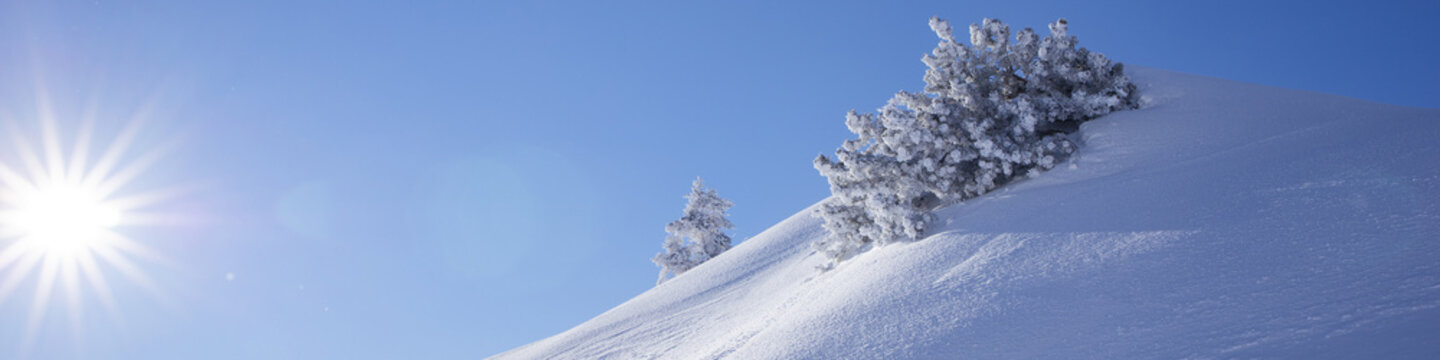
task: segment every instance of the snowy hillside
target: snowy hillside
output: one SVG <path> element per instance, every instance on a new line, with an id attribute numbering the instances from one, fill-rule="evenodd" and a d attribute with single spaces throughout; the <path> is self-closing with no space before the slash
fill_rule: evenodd
<path id="1" fill-rule="evenodd" d="M 1037 177 L 939 212 L 940 226 L 922 241 L 886 246 L 861 254 L 824 274 L 814 269 L 825 261 L 809 244 L 825 232 L 808 208 L 714 259 L 568 331 L 503 354 L 498 358 L 738 358 L 742 359 L 921 358 L 1440 358 L 1440 110 L 1405 108 L 1328 95 L 1260 86 L 1149 69 L 1130 69 L 1150 104 L 1144 109 L 1113 114 L 1083 125 L 1084 147 L 1071 162 Z"/>

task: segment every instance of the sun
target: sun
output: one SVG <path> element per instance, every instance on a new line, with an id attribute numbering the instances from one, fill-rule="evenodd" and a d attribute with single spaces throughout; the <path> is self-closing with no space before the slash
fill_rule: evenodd
<path id="1" fill-rule="evenodd" d="M 22 284 L 33 283 L 35 291 L 29 298 L 21 357 L 35 341 L 51 305 L 62 302 L 67 305 L 72 332 L 83 328 L 81 305 L 87 298 L 93 298 L 114 316 L 120 314 L 110 286 L 111 278 L 122 277 L 158 295 L 158 290 L 133 259 L 164 260 L 143 243 L 123 234 L 122 229 L 153 224 L 146 221 L 157 217 L 151 206 L 174 195 L 174 191 L 164 190 L 137 192 L 129 190 L 163 152 L 158 149 L 130 156 L 141 121 L 132 121 L 100 151 L 92 154 L 92 147 L 97 147 L 92 135 L 93 119 L 83 121 L 68 149 L 62 142 L 56 119 L 47 113 L 41 113 L 38 141 L 33 141 L 13 122 L 7 124 L 13 146 L 0 161 L 0 307 L 16 303 L 14 293 Z"/>
<path id="2" fill-rule="evenodd" d="M 109 204 L 92 189 L 69 184 L 59 184 L 46 186 L 20 198 L 18 204 L 7 222 L 40 252 L 70 257 L 84 250 L 93 242 L 103 241 L 105 233 L 118 224 L 122 214 L 120 210 Z"/>

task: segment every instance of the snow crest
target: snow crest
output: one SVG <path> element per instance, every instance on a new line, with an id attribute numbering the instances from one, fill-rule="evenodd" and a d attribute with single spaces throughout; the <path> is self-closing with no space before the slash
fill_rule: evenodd
<path id="1" fill-rule="evenodd" d="M 828 359 L 833 358 L 1440 358 L 1440 259 L 1440 138 L 1440 110 L 1399 107 L 1322 94 L 1260 86 L 1150 69 L 1129 69 L 1146 96 L 1144 109 L 1111 114 L 1081 126 L 1083 149 L 1055 170 L 937 212 L 936 226 L 921 240 L 875 248 L 823 273 L 814 269 L 827 260 L 808 245 L 826 233 L 808 208 L 716 258 L 564 333 L 500 354 L 496 358 Z"/>

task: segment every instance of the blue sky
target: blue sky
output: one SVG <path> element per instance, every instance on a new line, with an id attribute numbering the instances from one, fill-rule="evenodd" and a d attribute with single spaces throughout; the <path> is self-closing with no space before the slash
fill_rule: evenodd
<path id="1" fill-rule="evenodd" d="M 567 329 L 652 287 L 657 268 L 647 260 L 659 249 L 665 223 L 679 216 L 691 180 L 698 175 L 732 201 L 736 239 L 745 239 L 829 194 L 809 162 L 845 140 L 844 112 L 878 108 L 897 90 L 920 90 L 924 68 L 918 59 L 937 43 L 925 20 L 935 14 L 963 25 L 995 16 L 1020 29 L 1067 17 L 1083 45 L 1130 64 L 1413 106 L 1440 108 L 1440 44 L 1429 35 L 1440 4 L 1428 2 L 961 2 L 460 2 L 452 3 L 19 1 L 0 5 L 0 118 L 9 133 L 38 136 L 36 95 L 47 94 L 64 141 L 73 141 L 86 113 L 95 121 L 95 142 L 110 141 L 135 116 L 146 119 L 135 148 L 175 146 L 120 192 L 184 189 L 148 210 L 178 215 L 168 224 L 116 228 L 164 258 L 136 257 L 135 264 L 152 279 L 154 292 L 102 266 L 119 311 L 107 311 L 83 285 L 79 317 L 63 305 L 50 306 L 38 330 L 27 330 L 38 280 L 28 279 L 0 304 L 0 349 L 28 348 L 32 358 L 209 359 L 294 358 L 446 358 L 487 356 Z M 9 145 L 0 148 L 0 161 L 19 158 Z"/>

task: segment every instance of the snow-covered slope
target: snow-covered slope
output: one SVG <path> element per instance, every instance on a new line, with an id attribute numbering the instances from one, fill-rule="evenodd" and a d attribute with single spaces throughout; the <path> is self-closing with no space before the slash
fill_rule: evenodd
<path id="1" fill-rule="evenodd" d="M 924 240 L 874 249 L 822 274 L 814 268 L 825 260 L 810 250 L 809 242 L 825 233 L 808 208 L 713 260 L 568 331 L 497 356 L 501 358 L 886 358 L 1397 358 L 1440 358 L 1440 111 L 1391 106 L 1335 96 L 1253 85 L 1149 69 L 1130 69 L 1150 103 L 1145 109 L 1112 114 L 1084 125 L 1085 146 L 1070 164 L 966 203 L 940 210 L 941 226 Z"/>

